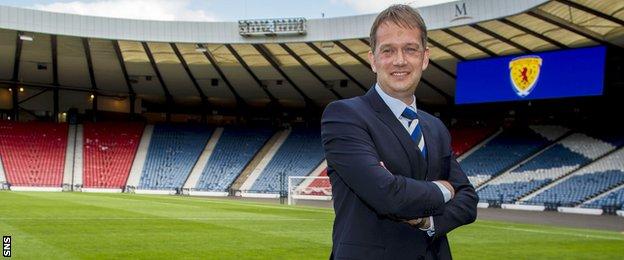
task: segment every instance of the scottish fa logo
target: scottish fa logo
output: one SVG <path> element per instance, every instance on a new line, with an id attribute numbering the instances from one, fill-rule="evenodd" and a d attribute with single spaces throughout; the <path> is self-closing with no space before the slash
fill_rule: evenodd
<path id="1" fill-rule="evenodd" d="M 539 78 L 541 65 L 542 65 L 542 59 L 538 56 L 532 55 L 527 56 L 523 56 L 515 58 L 509 62 L 510 76 L 511 81 L 513 89 L 518 96 L 523 97 L 528 96 L 535 86 Z"/>

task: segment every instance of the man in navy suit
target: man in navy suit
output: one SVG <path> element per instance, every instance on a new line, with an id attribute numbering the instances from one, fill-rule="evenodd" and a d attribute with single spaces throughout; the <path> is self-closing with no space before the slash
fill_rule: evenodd
<path id="1" fill-rule="evenodd" d="M 474 222 L 476 215 L 477 194 L 452 154 L 449 132 L 440 120 L 421 110 L 416 109 L 415 91 L 423 72 L 428 65 L 429 53 L 426 42 L 426 28 L 423 20 L 416 10 L 406 5 L 393 5 L 379 14 L 373 24 L 370 35 L 371 49 L 368 56 L 373 70 L 377 75 L 377 83 L 363 96 L 333 102 L 326 107 L 322 119 L 322 140 L 328 164 L 328 170 L 333 192 L 335 216 L 333 231 L 332 259 L 451 259 L 451 254 L 446 234 L 457 227 Z"/>

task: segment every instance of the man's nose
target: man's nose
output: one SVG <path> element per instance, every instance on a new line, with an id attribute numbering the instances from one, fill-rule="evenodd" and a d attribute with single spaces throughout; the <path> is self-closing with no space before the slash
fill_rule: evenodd
<path id="1" fill-rule="evenodd" d="M 393 65 L 400 66 L 405 64 L 406 63 L 405 56 L 402 50 L 398 51 L 397 51 L 393 61 Z"/>

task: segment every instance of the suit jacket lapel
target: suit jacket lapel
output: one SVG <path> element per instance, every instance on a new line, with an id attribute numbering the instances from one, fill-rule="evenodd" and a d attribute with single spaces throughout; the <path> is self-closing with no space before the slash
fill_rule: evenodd
<path id="1" fill-rule="evenodd" d="M 389 108 L 384 102 L 376 91 L 374 87 L 369 90 L 365 96 L 368 100 L 373 108 L 376 112 L 376 116 L 389 127 L 394 134 L 399 140 L 405 152 L 407 153 L 412 174 L 411 177 L 420 180 L 425 180 L 427 168 L 425 160 L 409 134 L 397 119 Z"/>
<path id="2" fill-rule="evenodd" d="M 423 133 L 423 138 L 425 139 L 425 143 L 427 154 L 427 162 L 425 178 L 426 178 L 429 172 L 432 165 L 432 157 L 434 157 L 437 153 L 437 147 L 434 145 L 432 145 L 433 139 L 432 140 L 433 137 L 430 126 L 428 121 L 424 120 L 419 120 L 419 124 L 421 124 L 421 126 Z"/>

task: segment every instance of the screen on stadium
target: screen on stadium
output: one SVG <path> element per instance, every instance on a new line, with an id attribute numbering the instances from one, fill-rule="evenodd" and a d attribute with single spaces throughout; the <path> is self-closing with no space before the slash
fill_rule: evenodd
<path id="1" fill-rule="evenodd" d="M 523 55 L 516 55 L 459 62 L 457 69 L 457 79 L 455 100 L 456 104 L 464 104 L 507 101 L 516 101 L 567 97 L 590 96 L 602 95 L 603 88 L 606 48 L 601 46 L 576 49 L 546 52 Z"/>

